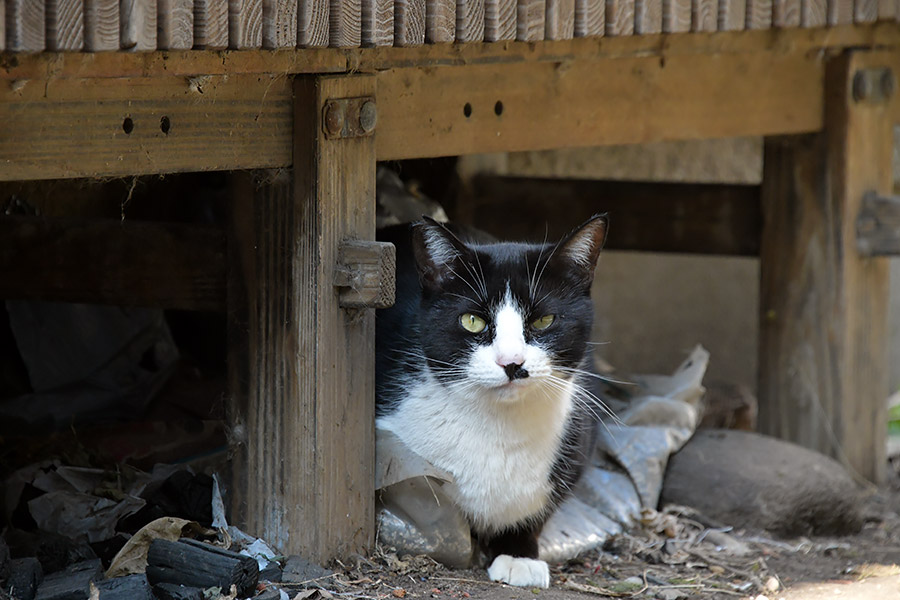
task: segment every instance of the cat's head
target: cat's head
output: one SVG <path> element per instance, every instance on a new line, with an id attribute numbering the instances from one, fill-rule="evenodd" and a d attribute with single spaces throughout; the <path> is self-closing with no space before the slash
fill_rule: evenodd
<path id="1" fill-rule="evenodd" d="M 463 241 L 442 224 L 430 220 L 414 225 L 413 248 L 423 292 L 419 317 L 420 339 L 431 371 L 444 385 L 469 390 L 491 390 L 500 399 L 515 399 L 521 390 L 540 384 L 549 385 L 570 379 L 585 359 L 593 316 L 592 303 L 589 295 L 595 267 L 607 230 L 607 217 L 598 214 L 557 243 L 532 244 L 518 243 L 473 244 Z"/>

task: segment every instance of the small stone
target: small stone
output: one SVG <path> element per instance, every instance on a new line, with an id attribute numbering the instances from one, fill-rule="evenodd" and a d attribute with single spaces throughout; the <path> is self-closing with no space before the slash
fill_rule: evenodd
<path id="1" fill-rule="evenodd" d="M 710 565 L 709 567 L 709 571 L 714 574 L 717 575 L 723 575 L 725 572 L 725 568 L 722 567 L 718 565 Z"/>
<path id="2" fill-rule="evenodd" d="M 780 584 L 776 577 L 771 576 L 765 581 L 764 587 L 767 592 L 773 593 L 778 591 L 780 587 Z"/>
<path id="3" fill-rule="evenodd" d="M 402 588 L 397 588 L 392 591 L 392 595 L 397 598 L 404 598 L 406 595 L 406 590 Z"/>

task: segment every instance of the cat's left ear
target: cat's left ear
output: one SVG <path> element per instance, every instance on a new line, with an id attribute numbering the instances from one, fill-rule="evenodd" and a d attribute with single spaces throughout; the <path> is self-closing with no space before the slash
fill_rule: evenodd
<path id="1" fill-rule="evenodd" d="M 599 255 L 605 241 L 608 227 L 608 220 L 606 214 L 599 214 L 592 217 L 561 241 L 556 251 L 556 257 L 566 262 L 568 267 L 578 280 L 588 286 L 592 283 L 594 272 Z"/>
<path id="2" fill-rule="evenodd" d="M 459 263 L 470 259 L 472 251 L 444 225 L 428 217 L 423 217 L 423 221 L 412 225 L 412 243 L 421 283 L 427 289 L 437 289 L 454 277 L 456 272 L 460 269 Z"/>

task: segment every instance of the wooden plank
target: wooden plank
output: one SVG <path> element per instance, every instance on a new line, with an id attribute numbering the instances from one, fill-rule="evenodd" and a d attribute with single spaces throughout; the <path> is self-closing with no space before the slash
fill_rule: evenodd
<path id="1" fill-rule="evenodd" d="M 854 5 L 853 0 L 827 0 L 827 24 L 831 26 L 849 24 L 853 22 L 854 14 Z"/>
<path id="2" fill-rule="evenodd" d="M 668 33 L 674 33 L 690 31 L 691 25 L 691 0 L 663 0 L 663 32 Z"/>
<path id="3" fill-rule="evenodd" d="M 331 0 L 329 42 L 332 47 L 345 48 L 353 48 L 361 46 L 361 0 Z"/>
<path id="4" fill-rule="evenodd" d="M 718 11 L 718 31 L 741 31 L 745 28 L 747 9 L 746 0 L 719 0 Z"/>
<path id="5" fill-rule="evenodd" d="M 149 51 L 157 49 L 157 0 L 120 0 L 120 39 L 121 49 L 136 51 Z"/>
<path id="6" fill-rule="evenodd" d="M 662 0 L 635 0 L 635 25 L 634 32 L 637 34 L 654 34 L 662 32 Z"/>
<path id="7" fill-rule="evenodd" d="M 228 0 L 194 0 L 194 47 L 198 49 L 219 50 L 228 48 L 228 37 L 229 33 L 228 16 Z"/>
<path id="8" fill-rule="evenodd" d="M 196 226 L 132 221 L 0 216 L 0 236 L 4 241 L 0 248 L 0 298 L 153 307 L 192 310 L 225 311 L 225 236 L 222 230 Z"/>
<path id="9" fill-rule="evenodd" d="M 479 42 L 484 40 L 485 20 L 485 0 L 457 0 L 456 13 L 456 40 L 459 42 Z"/>
<path id="10" fill-rule="evenodd" d="M 374 540 L 374 311 L 340 309 L 332 278 L 342 240 L 374 238 L 375 161 L 373 136 L 328 140 L 322 132 L 323 107 L 327 99 L 375 95 L 374 77 L 344 77 L 334 78 L 298 78 L 295 85 L 295 167 L 266 181 L 244 180 L 233 201 L 229 245 L 229 380 L 231 389 L 228 414 L 230 428 L 245 434 L 232 441 L 234 479 L 232 503 L 234 519 L 242 529 L 255 532 L 284 553 L 296 553 L 322 564 L 366 549 Z"/>
<path id="11" fill-rule="evenodd" d="M 471 193 L 458 207 L 456 220 L 478 227 L 502 239 L 535 240 L 558 239 L 598 212 L 608 212 L 616 228 L 611 228 L 604 248 L 618 250 L 750 256 L 758 256 L 762 219 L 760 210 L 758 186 L 552 179 L 520 177 L 479 176 L 472 180 Z M 553 216 L 546 215 L 549 206 L 553 206 Z"/>
<path id="12" fill-rule="evenodd" d="M 394 45 L 403 47 L 414 46 L 423 44 L 425 40 L 425 0 L 394 0 Z"/>
<path id="13" fill-rule="evenodd" d="M 184 79 L 180 77 L 109 80 L 60 80 L 50 86 L 28 84 L 15 91 L 9 90 L 1 94 L 0 113 L 6 124 L 0 130 L 0 180 L 16 180 L 125 175 L 290 165 L 290 136 L 279 130 L 290 126 L 290 90 L 286 78 L 277 76 L 233 75 Z M 166 120 L 168 132 L 163 132 L 163 116 Z"/>
<path id="14" fill-rule="evenodd" d="M 854 8 L 854 22 L 859 23 L 870 23 L 875 22 L 878 18 L 879 0 L 853 0 Z"/>
<path id="15" fill-rule="evenodd" d="M 761 259 L 759 422 L 762 432 L 783 437 L 834 456 L 861 476 L 877 482 L 883 479 L 885 467 L 885 399 L 888 395 L 886 323 L 889 273 L 886 259 L 861 257 L 856 248 L 856 220 L 865 192 L 888 193 L 892 186 L 890 165 L 892 144 L 889 107 L 885 103 L 855 102 L 851 92 L 853 76 L 860 67 L 879 66 L 889 55 L 861 52 L 838 56 L 828 63 L 826 78 L 826 132 L 805 138 L 767 140 L 762 200 L 764 219 Z"/>
<path id="16" fill-rule="evenodd" d="M 516 0 L 485 0 L 485 41 L 491 42 L 516 39 L 517 23 L 517 4 Z"/>
<path id="17" fill-rule="evenodd" d="M 45 5 L 46 15 L 46 46 L 48 50 L 63 51 L 81 51 L 84 46 L 84 0 L 47 0 Z"/>
<path id="18" fill-rule="evenodd" d="M 606 0 L 606 19 L 605 32 L 607 36 L 623 36 L 632 35 L 634 31 L 634 4 L 635 0 Z"/>
<path id="19" fill-rule="evenodd" d="M 84 0 L 84 50 L 95 52 L 118 50 L 120 46 L 120 29 L 119 0 Z"/>
<path id="20" fill-rule="evenodd" d="M 545 29 L 546 7 L 546 0 L 517 0 L 517 34 L 516 39 L 519 41 L 532 42 L 536 42 L 544 39 Z"/>
<path id="21" fill-rule="evenodd" d="M 393 0 L 361 0 L 361 44 L 366 47 L 392 46 L 394 41 L 394 15 Z M 454 21 L 455 19 L 455 0 L 445 0 L 452 3 L 454 7 Z M 455 32 L 455 22 L 453 28 Z"/>
<path id="22" fill-rule="evenodd" d="M 329 23 L 330 9 L 329 0 L 298 0 L 298 45 L 302 47 L 325 47 L 329 45 L 330 21 Z"/>
<path id="23" fill-rule="evenodd" d="M 798 27 L 801 22 L 801 0 L 774 0 L 773 5 L 772 22 L 774 27 L 784 28 L 789 27 Z"/>
<path id="24" fill-rule="evenodd" d="M 691 30 L 695 32 L 717 31 L 718 11 L 718 4 L 717 0 L 692 0 L 692 23 Z"/>
<path id="25" fill-rule="evenodd" d="M 489 65 L 427 69 L 392 69 L 378 73 L 380 96 L 378 146 L 379 160 L 455 155 L 468 153 L 566 147 L 793 132 L 816 131 L 822 127 L 821 97 L 822 55 L 772 54 L 667 57 L 663 65 L 657 56 L 598 61 L 571 62 L 562 70 L 552 63 L 506 64 L 502 70 Z M 661 94 L 668 99 L 649 112 L 634 98 L 655 98 Z M 498 99 L 504 107 L 502 120 L 491 109 Z M 465 104 L 470 105 L 470 115 L 466 117 Z M 557 115 L 551 120 L 544 119 L 547 114 Z"/>
<path id="26" fill-rule="evenodd" d="M 873 192 L 867 192 L 863 198 L 856 224 L 857 248 L 862 256 L 900 256 L 900 197 L 896 196 L 888 197 L 879 196 Z"/>
<path id="27" fill-rule="evenodd" d="M 429 43 L 450 43 L 456 40 L 456 0 L 426 0 L 426 18 L 425 41 Z M 497 20 L 498 0 L 489 0 L 487 4 L 491 5 L 492 15 L 486 14 L 486 35 L 489 24 L 493 26 L 492 31 L 495 36 L 500 24 Z M 496 41 L 497 38 L 488 41 Z M 486 4 L 486 12 L 488 7 Z"/>
<path id="28" fill-rule="evenodd" d="M 574 29 L 575 11 L 574 0 L 546 0 L 545 35 L 545 40 L 557 40 L 570 39 L 574 37 Z"/>
<path id="29" fill-rule="evenodd" d="M 262 0 L 262 47 L 267 49 L 290 48 L 297 46 L 298 34 L 298 0 Z"/>
<path id="30" fill-rule="evenodd" d="M 6 9 L 5 5 L 2 7 L 0 7 L 0 51 L 6 50 Z"/>
<path id="31" fill-rule="evenodd" d="M 747 11 L 746 28 L 751 30 L 756 29 L 768 29 L 772 26 L 773 0 L 747 0 Z M 847 0 L 836 0 L 844 2 Z"/>
<path id="32" fill-rule="evenodd" d="M 802 0 L 801 5 L 801 27 L 824 27 L 827 22 L 827 0 Z"/>
<path id="33" fill-rule="evenodd" d="M 194 17 L 193 0 L 158 0 L 158 36 L 157 45 L 160 50 L 174 50 L 191 49 L 193 45 Z"/>
<path id="34" fill-rule="evenodd" d="M 898 9 L 900 9 L 900 3 L 896 0 L 878 0 L 878 21 L 890 21 L 894 20 L 898 17 L 900 17 L 900 13 L 898 13 Z"/>
<path id="35" fill-rule="evenodd" d="M 262 38 L 263 0 L 228 0 L 229 14 L 229 47 L 233 49 L 243 49 L 260 48 L 262 44 Z"/>
<path id="36" fill-rule="evenodd" d="M 6 49 L 18 52 L 39 52 L 45 50 L 45 5 L 43 0 L 6 0 L 5 26 L 6 30 Z"/>

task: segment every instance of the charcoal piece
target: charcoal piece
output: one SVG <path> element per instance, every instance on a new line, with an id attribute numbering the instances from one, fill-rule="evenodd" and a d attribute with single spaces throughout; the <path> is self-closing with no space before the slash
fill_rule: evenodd
<path id="1" fill-rule="evenodd" d="M 145 507 L 120 522 L 120 529 L 133 533 L 151 521 L 163 517 L 175 517 L 195 521 L 206 527 L 210 527 L 212 522 L 212 498 L 213 480 L 211 476 L 204 474 L 193 474 L 185 469 L 174 473 L 157 486 L 149 486 L 141 496 L 147 503 Z"/>
<path id="2" fill-rule="evenodd" d="M 252 600 L 280 600 L 281 596 L 280 591 L 277 589 L 270 587 L 252 598 Z"/>
<path id="3" fill-rule="evenodd" d="M 67 566 L 87 560 L 98 558 L 86 541 L 75 541 L 58 534 L 39 530 L 28 532 L 16 529 L 10 529 L 5 535 L 10 548 L 12 556 L 24 557 L 35 556 L 40 562 L 44 573 L 49 574 L 64 570 Z"/>
<path id="4" fill-rule="evenodd" d="M 155 600 L 148 581 L 144 574 L 137 574 L 105 580 L 95 584 L 99 594 L 99 600 Z"/>
<path id="5" fill-rule="evenodd" d="M 100 581 L 103 577 L 101 561 L 97 558 L 73 564 L 61 571 L 47 576 L 38 588 L 35 600 L 87 600 L 90 595 L 90 583 Z"/>
<path id="6" fill-rule="evenodd" d="M 204 596 L 203 589 L 199 588 L 186 586 L 172 583 L 162 583 L 154 586 L 153 591 L 158 600 L 205 600 Z"/>
<path id="7" fill-rule="evenodd" d="M 148 553 L 148 566 L 146 572 L 149 581 L 154 586 L 160 583 L 176 583 L 199 588 L 220 587 L 224 591 L 230 590 L 232 585 L 236 586 L 238 596 L 245 597 L 255 591 L 259 574 L 258 565 L 255 559 L 189 539 L 182 539 L 176 542 L 156 538 L 151 544 Z"/>
<path id="8" fill-rule="evenodd" d="M 282 569 L 277 562 L 270 562 L 264 569 L 259 572 L 259 581 L 266 581 L 276 583 L 282 582 Z"/>
<path id="9" fill-rule="evenodd" d="M 99 542 L 91 543 L 90 546 L 97 556 L 102 561 L 104 569 L 108 569 L 112 561 L 116 555 L 131 537 L 122 533 L 118 533 L 113 537 Z"/>
<path id="10" fill-rule="evenodd" d="M 7 580 L 10 574 L 10 550 L 5 540 L 0 536 L 0 585 Z"/>
<path id="11" fill-rule="evenodd" d="M 324 568 L 297 555 L 291 555 L 287 559 L 283 570 L 282 581 L 293 583 L 302 583 L 314 580 L 331 575 L 332 571 Z"/>
<path id="12" fill-rule="evenodd" d="M 4 585 L 4 589 L 10 592 L 11 596 L 19 600 L 34 600 L 37 590 L 43 579 L 43 570 L 40 562 L 37 558 L 31 557 L 15 559 L 10 562 L 10 576 Z"/>

